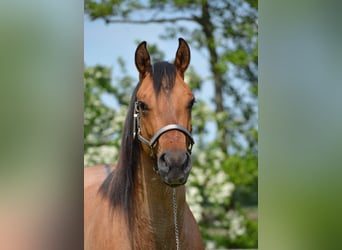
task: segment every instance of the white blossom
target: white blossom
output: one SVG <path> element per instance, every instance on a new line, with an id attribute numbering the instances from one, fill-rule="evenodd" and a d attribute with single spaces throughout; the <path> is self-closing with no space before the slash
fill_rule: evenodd
<path id="1" fill-rule="evenodd" d="M 230 226 L 228 232 L 229 237 L 233 240 L 240 236 L 244 234 L 246 230 L 246 228 L 244 224 L 244 217 L 236 211 L 232 210 L 231 210 L 227 213 L 227 217 L 230 222 Z"/>

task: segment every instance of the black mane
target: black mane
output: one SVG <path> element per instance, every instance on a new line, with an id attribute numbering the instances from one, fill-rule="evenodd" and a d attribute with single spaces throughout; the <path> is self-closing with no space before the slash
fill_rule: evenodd
<path id="1" fill-rule="evenodd" d="M 140 153 L 140 143 L 137 138 L 133 138 L 133 126 L 134 104 L 137 99 L 136 95 L 140 86 L 140 81 L 133 92 L 129 107 L 124 126 L 124 129 L 121 142 L 121 146 L 119 158 L 117 166 L 114 171 L 111 172 L 100 187 L 99 192 L 110 200 L 111 205 L 113 209 L 119 207 L 123 209 L 130 226 L 132 226 L 131 216 L 133 207 L 131 198 L 134 188 L 136 172 Z M 153 65 L 152 77 L 155 93 L 158 95 L 163 87 L 166 91 L 172 89 L 175 83 L 176 72 L 176 68 L 174 65 L 167 62 L 158 62 Z"/>
<path id="2" fill-rule="evenodd" d="M 140 152 L 140 147 L 137 138 L 133 139 L 133 126 L 134 104 L 136 100 L 136 94 L 141 84 L 138 84 L 135 89 L 133 93 L 126 118 L 123 132 L 122 136 L 120 153 L 118 161 L 117 166 L 114 171 L 110 173 L 101 186 L 99 190 L 104 196 L 109 198 L 112 208 L 121 207 L 123 211 L 127 212 L 127 217 L 131 212 L 132 208 L 131 195 L 133 190 L 136 171 L 136 169 Z"/>

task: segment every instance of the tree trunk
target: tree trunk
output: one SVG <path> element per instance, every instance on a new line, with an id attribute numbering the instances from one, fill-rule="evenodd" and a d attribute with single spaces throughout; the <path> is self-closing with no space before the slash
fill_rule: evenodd
<path id="1" fill-rule="evenodd" d="M 214 33 L 215 29 L 211 19 L 209 9 L 209 5 L 208 1 L 205 1 L 202 6 L 202 16 L 198 19 L 198 23 L 200 24 L 205 35 L 207 41 L 206 45 L 209 52 L 210 60 L 210 69 L 213 75 L 214 84 L 215 88 L 215 95 L 214 100 L 216 107 L 216 111 L 217 113 L 225 111 L 224 107 L 223 94 L 224 78 L 222 73 L 218 69 L 217 65 L 219 61 L 219 57 L 216 50 Z M 222 127 L 222 122 L 221 124 L 218 120 L 217 125 L 220 134 L 220 130 L 222 134 L 217 137 L 221 139 L 219 144 L 222 151 L 227 153 L 228 141 L 228 128 L 225 126 Z"/>

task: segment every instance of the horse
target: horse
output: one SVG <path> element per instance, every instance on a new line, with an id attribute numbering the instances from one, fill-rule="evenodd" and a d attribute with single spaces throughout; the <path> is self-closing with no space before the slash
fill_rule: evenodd
<path id="1" fill-rule="evenodd" d="M 152 65 L 145 41 L 139 44 L 135 52 L 135 64 L 139 74 L 139 81 L 133 93 L 124 126 L 119 157 L 117 165 L 96 166 L 84 168 L 84 244 L 86 250 L 141 249 L 204 249 L 203 243 L 199 228 L 187 203 L 185 185 L 192 167 L 191 152 L 194 141 L 192 135 L 191 110 L 195 100 L 194 95 L 184 80 L 184 74 L 190 62 L 190 49 L 185 39 L 179 38 L 179 44 L 174 62 L 157 62 Z"/>

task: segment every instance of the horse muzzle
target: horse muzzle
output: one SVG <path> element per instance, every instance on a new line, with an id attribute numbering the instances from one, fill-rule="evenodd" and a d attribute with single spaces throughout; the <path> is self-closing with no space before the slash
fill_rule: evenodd
<path id="1" fill-rule="evenodd" d="M 163 182 L 169 186 L 174 187 L 185 184 L 188 178 L 192 165 L 190 154 L 188 151 L 178 150 L 173 150 L 171 151 L 166 151 L 160 154 L 157 162 L 158 168 L 158 172 Z"/>

